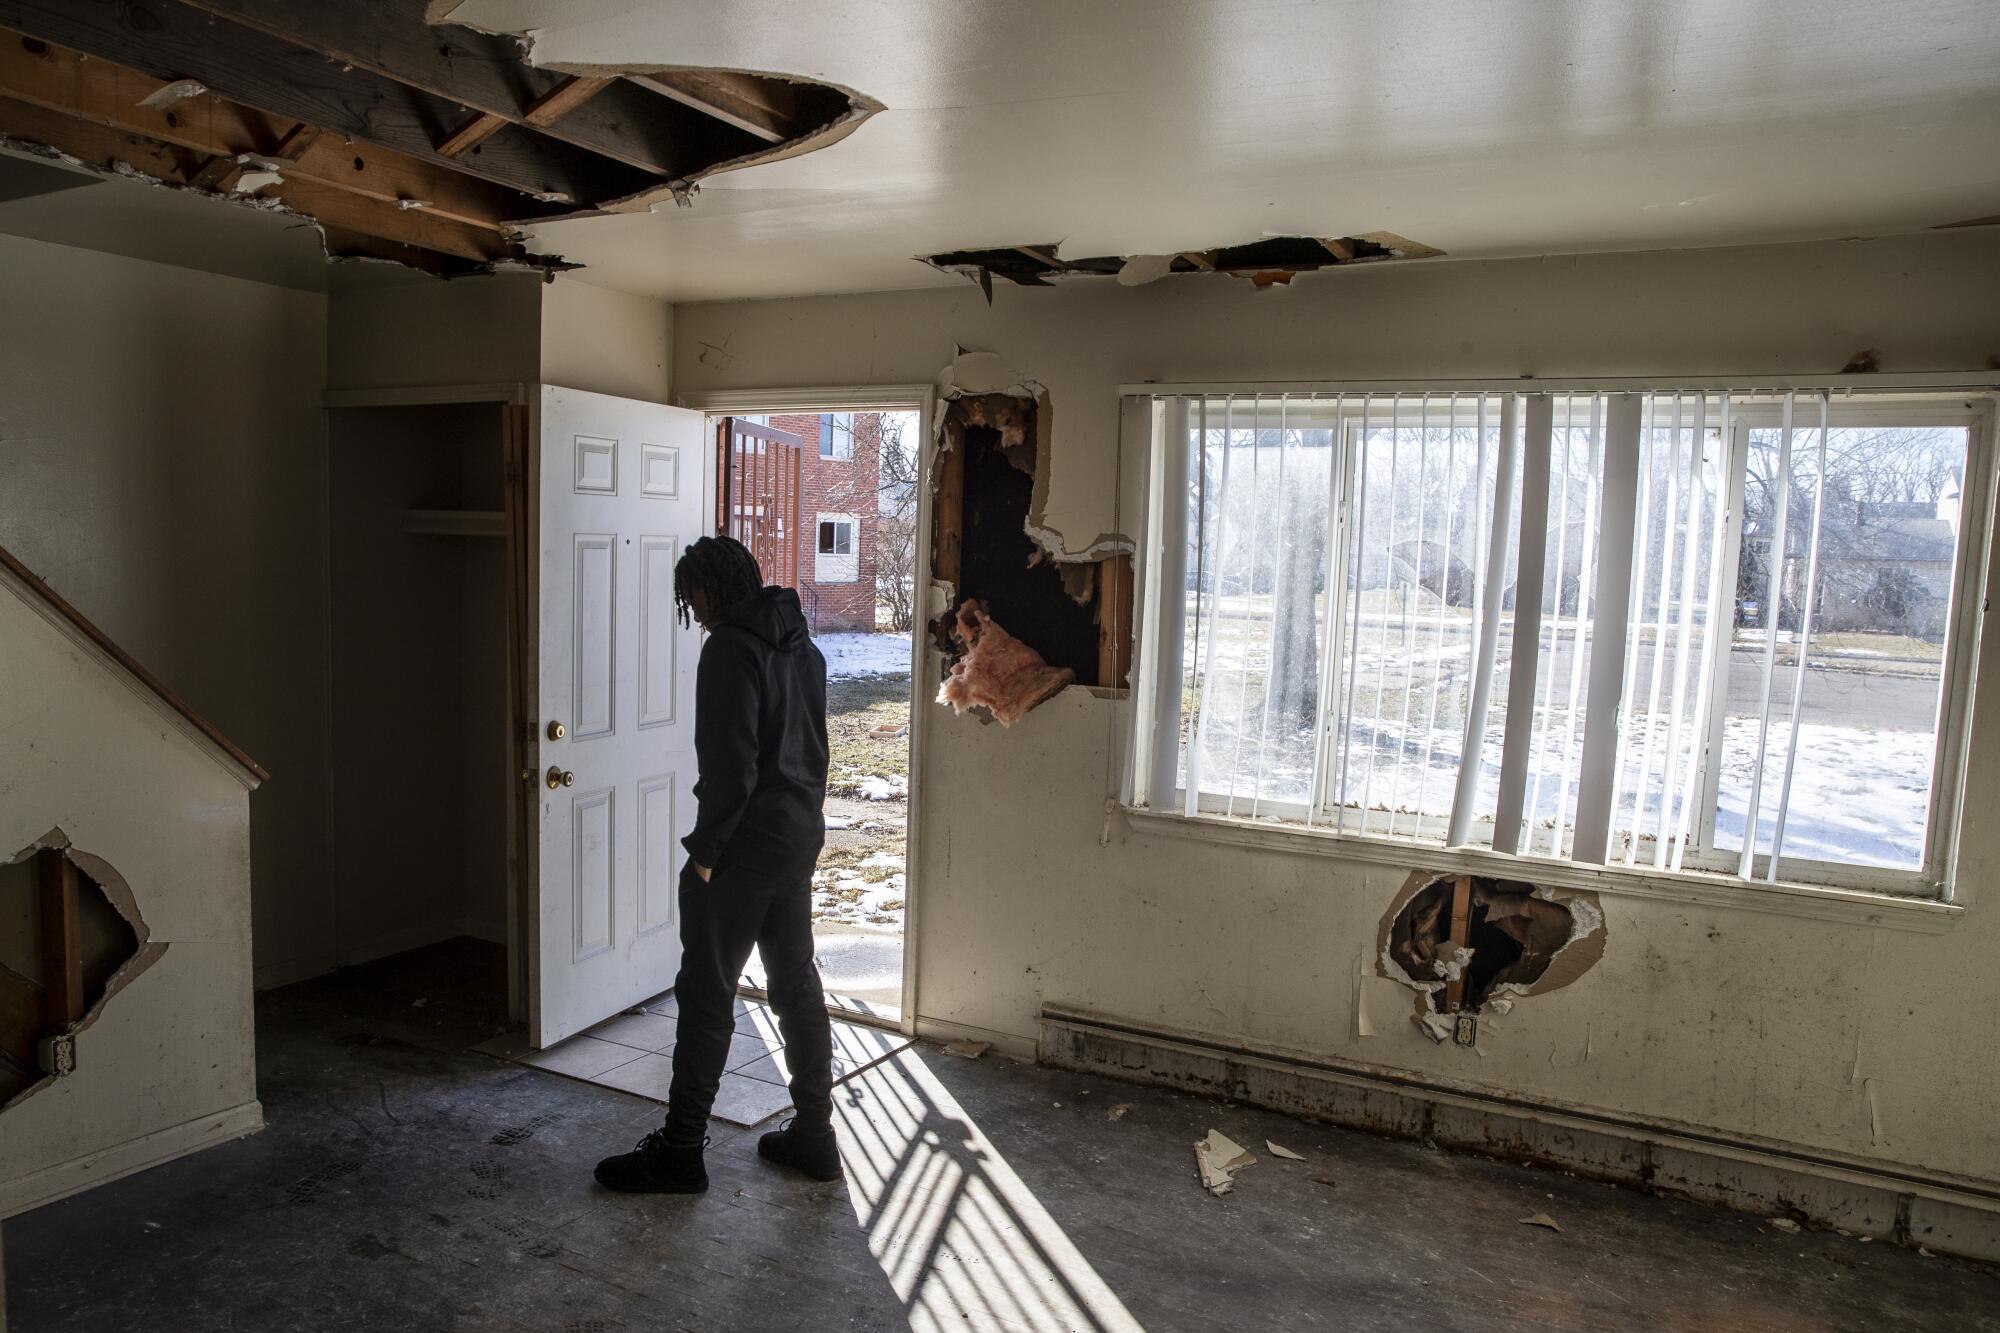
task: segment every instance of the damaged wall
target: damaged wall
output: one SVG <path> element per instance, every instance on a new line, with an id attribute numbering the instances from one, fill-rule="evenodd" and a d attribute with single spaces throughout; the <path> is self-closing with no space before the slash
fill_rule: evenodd
<path id="1" fill-rule="evenodd" d="M 63 846 L 133 928 L 136 948 L 76 1029 L 74 1072 L 38 1085 L 0 1117 L 0 1217 L 262 1126 L 255 1088 L 252 1025 L 250 776 L 190 736 L 194 730 L 146 687 L 92 651 L 80 631 L 50 618 L 10 577 L 0 583 L 0 729 L 7 740 L 0 799 L 0 858 L 37 846 Z"/>
<path id="2" fill-rule="evenodd" d="M 1520 1095 L 2000 1181 L 2000 1069 L 1986 1058 L 1990 1008 L 2000 1000 L 2000 923 L 1986 899 L 2000 860 L 2000 830 L 1974 822 L 1963 854 L 1962 893 L 1970 909 L 1934 933 L 1604 893 L 1606 952 L 1583 976 L 1485 1023 L 1477 1050 L 1435 1044 L 1411 1027 L 1409 988 L 1375 973 L 1378 929 L 1411 869 L 1133 833 L 1105 813 L 1122 705 L 1072 688 L 1008 731 L 934 710 L 926 722 L 919 852 L 911 871 L 919 1012 L 928 1020 L 1017 1041 L 1032 1039 L 1043 1002 Z M 929 381 L 955 346 L 995 349 L 1046 386 L 1056 410 L 1048 520 L 1072 544 L 1119 525 L 1118 383 L 1146 379 L 1832 373 L 1861 345 L 1882 348 L 1884 370 L 1979 368 L 2000 348 L 2000 318 L 1986 297 L 2000 275 L 2000 234 L 1990 228 L 1871 241 L 1496 262 L 1361 266 L 1261 292 L 1239 283 L 1074 284 L 1052 290 L 1000 287 L 990 310 L 976 289 L 678 307 L 675 381 L 681 390 Z M 1980 712 L 1971 791 L 2000 783 L 2000 708 Z M 2000 640 L 1988 636 L 1982 678 L 2000 680 Z"/>
<path id="3" fill-rule="evenodd" d="M 0 545 L 4 545 L 278 777 L 251 797 L 257 953 L 274 979 L 294 979 L 331 966 L 331 882 L 327 844 L 327 680 L 324 438 L 320 396 L 326 382 L 327 297 L 173 266 L 0 235 L 0 327 L 11 331 L 0 365 Z"/>

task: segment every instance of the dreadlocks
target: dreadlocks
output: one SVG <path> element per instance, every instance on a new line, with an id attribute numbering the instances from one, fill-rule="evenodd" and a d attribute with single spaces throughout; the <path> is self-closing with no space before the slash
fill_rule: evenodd
<path id="1" fill-rule="evenodd" d="M 701 537 L 687 548 L 674 569 L 674 592 L 677 615 L 682 626 L 689 625 L 693 593 L 699 590 L 711 614 L 736 604 L 760 591 L 763 586 L 761 572 L 753 554 L 739 542 L 727 536 Z"/>

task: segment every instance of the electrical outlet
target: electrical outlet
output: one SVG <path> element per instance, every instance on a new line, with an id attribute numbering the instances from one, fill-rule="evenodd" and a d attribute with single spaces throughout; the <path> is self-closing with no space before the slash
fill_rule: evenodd
<path id="1" fill-rule="evenodd" d="M 1477 1034 L 1477 1021 L 1475 1016 L 1469 1013 L 1461 1013 L 1454 1016 L 1453 1039 L 1456 1044 L 1466 1047 L 1472 1047 L 1476 1044 Z"/>
<path id="2" fill-rule="evenodd" d="M 74 1032 L 66 1032 L 42 1038 L 37 1043 L 38 1064 L 45 1073 L 55 1077 L 66 1077 L 76 1072 Z"/>

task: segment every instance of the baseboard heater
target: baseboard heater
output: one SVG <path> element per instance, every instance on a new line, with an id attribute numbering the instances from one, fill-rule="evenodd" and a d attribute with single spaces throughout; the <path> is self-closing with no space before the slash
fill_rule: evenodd
<path id="1" fill-rule="evenodd" d="M 1578 1175 L 1990 1261 L 2000 1260 L 2000 1184 L 1924 1173 L 1910 1168 L 1843 1156 L 1445 1085 L 1399 1074 L 1137 1025 L 1102 1015 L 1045 1006 L 1041 1014 L 1037 1058 L 1043 1065 L 1187 1091 L 1442 1147 L 1571 1171 Z"/>

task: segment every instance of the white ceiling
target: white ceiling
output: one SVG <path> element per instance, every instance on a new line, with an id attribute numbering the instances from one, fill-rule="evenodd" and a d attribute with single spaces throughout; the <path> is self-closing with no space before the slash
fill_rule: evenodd
<path id="1" fill-rule="evenodd" d="M 1071 0 L 652 0 L 440 0 L 453 22 L 534 34 L 533 59 L 544 65 L 684 64 L 807 76 L 865 92 L 888 107 L 831 148 L 709 179 L 690 207 L 538 226 L 537 246 L 588 263 L 587 281 L 681 301 L 905 288 L 954 282 L 910 257 L 949 249 L 1058 241 L 1068 255 L 1155 253 L 1246 242 L 1271 234 L 1349 235 L 1385 229 L 1463 257 L 1663 248 L 1902 232 L 2000 213 L 2000 4 L 1992 0 L 1332 0 L 1221 0 L 1181 4 Z"/>

